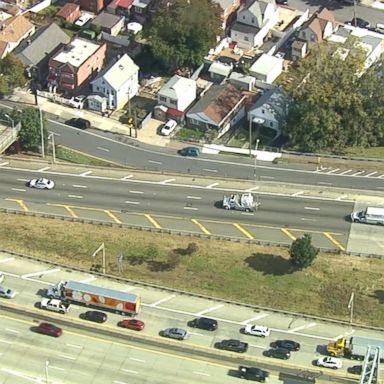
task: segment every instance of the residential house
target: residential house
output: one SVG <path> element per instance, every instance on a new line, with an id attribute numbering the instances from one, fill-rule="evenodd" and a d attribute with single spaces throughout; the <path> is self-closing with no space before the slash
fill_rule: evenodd
<path id="1" fill-rule="evenodd" d="M 263 40 L 273 26 L 278 22 L 279 14 L 278 8 L 274 0 L 247 0 L 240 8 L 237 13 L 236 22 L 231 27 L 230 38 L 236 42 L 239 48 L 245 49 L 249 49 L 263 45 Z"/>
<path id="2" fill-rule="evenodd" d="M 326 8 L 322 8 L 322 9 L 314 13 L 303 25 L 299 31 L 297 39 L 298 43 L 293 42 L 291 53 L 293 61 L 305 57 L 313 45 L 324 42 L 323 41 L 338 29 L 338 24 L 335 20 L 333 13 Z"/>
<path id="3" fill-rule="evenodd" d="M 194 80 L 179 76 L 180 75 L 175 75 L 171 78 L 170 78 L 166 84 L 162 86 L 157 95 L 157 100 L 159 105 L 163 105 L 169 108 L 175 109 L 183 112 L 190 106 L 192 102 L 196 99 L 197 91 L 196 81 Z"/>
<path id="4" fill-rule="evenodd" d="M 107 99 L 108 109 L 121 109 L 130 99 L 136 95 L 139 89 L 139 85 L 138 76 L 139 68 L 127 54 L 124 54 L 121 58 L 107 67 L 98 75 L 96 79 L 91 82 L 92 92 L 103 96 Z"/>
<path id="5" fill-rule="evenodd" d="M 48 71 L 48 64 L 49 58 L 65 45 L 69 43 L 71 39 L 57 24 L 53 23 L 45 27 L 44 27 L 39 30 L 32 36 L 21 43 L 14 51 L 16 55 L 24 64 L 28 69 L 31 77 L 33 73 L 38 80 L 46 79 Z"/>
<path id="6" fill-rule="evenodd" d="M 107 12 L 117 15 L 125 17 L 125 19 L 128 19 L 130 15 L 130 11 L 132 6 L 133 6 L 134 0 L 112 0 L 112 2 L 108 5 L 107 6 Z"/>
<path id="7" fill-rule="evenodd" d="M 49 88 L 66 92 L 71 93 L 100 71 L 103 67 L 106 54 L 106 43 L 99 44 L 88 40 L 76 37 L 72 42 L 65 46 L 55 55 L 49 61 L 49 69 L 48 80 Z"/>
<path id="8" fill-rule="evenodd" d="M 210 66 L 208 70 L 209 75 L 210 73 L 210 77 L 214 82 L 219 83 L 221 83 L 224 79 L 228 78 L 231 73 L 233 69 L 233 65 L 231 64 L 223 63 L 219 61 L 214 61 Z"/>
<path id="9" fill-rule="evenodd" d="M 249 69 L 250 75 L 263 82 L 267 83 L 272 84 L 275 79 L 282 73 L 284 60 L 280 58 L 266 54 L 262 54 L 252 65 Z"/>
<path id="10" fill-rule="evenodd" d="M 219 136 L 225 133 L 245 115 L 245 109 L 244 105 L 245 101 L 245 96 L 234 86 L 230 84 L 223 85 L 212 85 L 208 90 L 192 108 L 186 113 L 187 125 L 192 127 L 196 127 L 202 130 L 214 129 L 219 131 Z"/>
<path id="11" fill-rule="evenodd" d="M 104 8 L 105 6 L 104 0 L 79 0 L 80 7 L 82 10 L 90 12 L 96 14 L 100 13 Z"/>
<path id="12" fill-rule="evenodd" d="M 221 14 L 222 28 L 224 32 L 229 25 L 231 20 L 231 18 L 236 11 L 239 7 L 241 2 L 240 0 L 214 0 L 214 2 L 218 4 L 220 6 L 221 10 Z"/>
<path id="13" fill-rule="evenodd" d="M 92 20 L 91 25 L 93 26 L 100 27 L 102 31 L 109 34 L 113 36 L 117 36 L 124 27 L 124 17 L 117 15 L 112 14 L 105 12 L 101 12 L 97 17 Z"/>
<path id="14" fill-rule="evenodd" d="M 242 90 L 251 91 L 255 87 L 255 83 L 256 79 L 252 76 L 245 75 L 241 73 L 237 72 L 232 72 L 228 80 L 231 84 L 235 85 L 238 89 Z"/>
<path id="15" fill-rule="evenodd" d="M 143 24 L 144 24 L 149 14 L 152 3 L 152 0 L 134 0 L 132 6 L 130 10 L 130 12 L 134 17 L 133 21 L 137 21 Z"/>
<path id="16" fill-rule="evenodd" d="M 261 95 L 250 108 L 248 112 L 248 119 L 262 127 L 264 127 L 275 131 L 276 135 L 275 137 L 279 135 L 285 126 L 288 112 L 289 103 L 289 99 L 286 93 L 279 87 L 275 87 L 264 91 Z"/>
<path id="17" fill-rule="evenodd" d="M 79 4 L 71 3 L 66 3 L 56 14 L 57 17 L 67 22 L 72 23 L 79 18 L 81 14 L 80 10 L 80 6 Z"/>
<path id="18" fill-rule="evenodd" d="M 21 41 L 34 34 L 35 30 L 35 26 L 27 19 L 21 14 L 16 16 L 8 18 L 0 22 L 0 59 L 4 58 L 7 54 L 13 51 L 21 42 Z"/>

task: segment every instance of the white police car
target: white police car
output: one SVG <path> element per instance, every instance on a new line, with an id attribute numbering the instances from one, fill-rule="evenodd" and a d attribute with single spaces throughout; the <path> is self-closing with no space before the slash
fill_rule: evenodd
<path id="1" fill-rule="evenodd" d="M 242 330 L 243 333 L 246 334 L 261 337 L 266 337 L 270 336 L 270 330 L 269 328 L 265 326 L 255 325 L 247 324 Z"/>
<path id="2" fill-rule="evenodd" d="M 36 179 L 32 179 L 26 184 L 31 188 L 42 189 L 46 189 L 50 190 L 54 188 L 55 184 L 52 180 L 45 178 L 38 178 Z"/>

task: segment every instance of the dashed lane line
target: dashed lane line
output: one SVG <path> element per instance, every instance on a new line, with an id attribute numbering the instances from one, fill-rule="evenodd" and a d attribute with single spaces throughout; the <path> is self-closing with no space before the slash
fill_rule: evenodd
<path id="1" fill-rule="evenodd" d="M 194 219 L 191 219 L 192 223 L 193 223 L 199 227 L 203 233 L 209 235 L 211 234 L 205 226 L 201 224 L 198 220 Z"/>
<path id="2" fill-rule="evenodd" d="M 251 234 L 250 232 L 249 232 L 245 229 L 239 224 L 237 223 L 233 223 L 233 226 L 236 228 L 241 232 L 249 239 L 254 239 L 254 238 Z"/>
<path id="3" fill-rule="evenodd" d="M 208 308 L 197 313 L 194 314 L 197 316 L 201 316 L 210 312 L 212 312 L 225 306 L 223 305 L 225 304 L 218 304 L 218 305 Z"/>

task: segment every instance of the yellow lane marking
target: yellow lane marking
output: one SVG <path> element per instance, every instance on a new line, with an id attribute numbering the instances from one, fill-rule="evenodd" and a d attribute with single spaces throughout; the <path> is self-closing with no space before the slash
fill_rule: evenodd
<path id="1" fill-rule="evenodd" d="M 234 226 L 248 238 L 250 239 L 254 239 L 254 238 L 247 230 L 240 226 L 241 225 L 237 223 L 233 223 L 233 227 Z"/>
<path id="2" fill-rule="evenodd" d="M 112 212 L 108 210 L 104 210 L 105 213 L 117 223 L 119 224 L 123 224 L 122 223 Z"/>
<path id="3" fill-rule="evenodd" d="M 345 248 L 335 239 L 333 237 L 330 233 L 326 232 L 323 232 L 326 237 L 342 251 L 345 251 Z"/>
<path id="4" fill-rule="evenodd" d="M 195 219 L 191 219 L 192 223 L 196 224 L 201 230 L 204 233 L 208 235 L 212 234 L 207 230 L 205 226 L 204 226 Z"/>
<path id="5" fill-rule="evenodd" d="M 25 204 L 23 200 L 17 199 L 7 198 L 4 200 L 15 202 L 19 204 L 22 209 L 26 212 L 30 211 L 29 210 Z"/>
<path id="6" fill-rule="evenodd" d="M 52 206 L 58 207 L 66 209 L 71 216 L 75 218 L 79 218 L 78 217 L 74 211 L 73 212 L 72 206 L 71 206 L 60 204 L 47 203 L 47 205 Z M 75 206 L 74 208 L 76 208 Z"/>
<path id="7" fill-rule="evenodd" d="M 281 231 L 289 237 L 290 239 L 295 240 L 296 240 L 296 237 L 291 234 L 287 229 L 283 228 L 281 228 Z"/>
<path id="8" fill-rule="evenodd" d="M 162 228 L 158 223 L 152 216 L 148 214 L 144 214 L 144 218 L 145 216 L 151 223 L 154 227 L 160 229 Z"/>

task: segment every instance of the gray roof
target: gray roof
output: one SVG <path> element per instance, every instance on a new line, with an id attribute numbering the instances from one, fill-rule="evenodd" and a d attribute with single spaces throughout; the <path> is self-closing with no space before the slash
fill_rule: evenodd
<path id="1" fill-rule="evenodd" d="M 360 39 L 362 42 L 371 46 L 373 50 L 382 43 L 382 39 L 379 38 L 374 36 L 368 35 L 360 37 Z"/>
<path id="2" fill-rule="evenodd" d="M 112 14 L 105 12 L 101 12 L 96 18 L 92 20 L 92 25 L 96 25 L 101 27 L 110 28 L 114 27 L 123 17 Z"/>
<path id="3" fill-rule="evenodd" d="M 53 23 L 46 28 L 42 28 L 29 38 L 24 40 L 16 49 L 15 53 L 20 60 L 26 65 L 38 65 L 46 56 L 50 54 L 63 44 L 68 44 L 71 39 L 57 24 Z"/>
<path id="4" fill-rule="evenodd" d="M 230 5 L 233 3 L 233 0 L 214 0 L 215 3 L 219 4 L 222 9 L 224 10 Z"/>
<path id="5" fill-rule="evenodd" d="M 231 30 L 249 34 L 251 33 L 255 35 L 259 32 L 260 29 L 259 28 L 238 22 L 236 22 L 232 25 Z"/>

